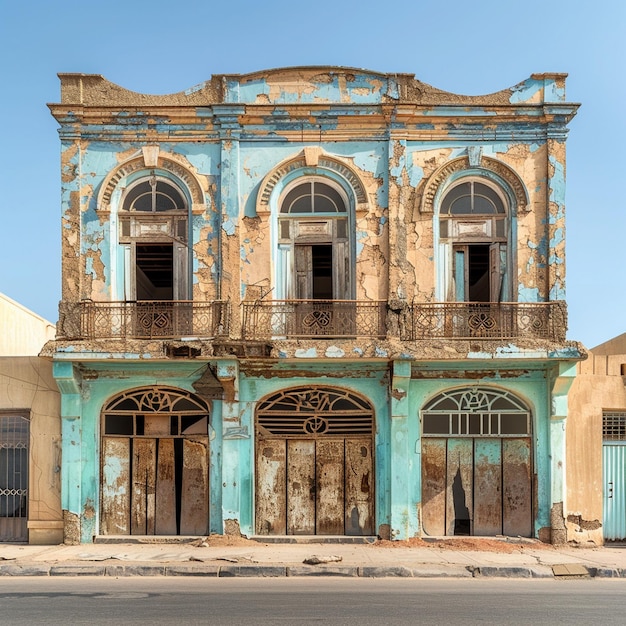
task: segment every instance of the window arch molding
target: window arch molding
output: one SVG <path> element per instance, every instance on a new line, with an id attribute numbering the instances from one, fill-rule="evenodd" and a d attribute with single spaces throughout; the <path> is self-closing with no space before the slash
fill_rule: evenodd
<path id="1" fill-rule="evenodd" d="M 420 213 L 434 213 L 439 201 L 449 188 L 464 177 L 482 178 L 500 188 L 508 197 L 511 217 L 520 212 L 526 212 L 530 211 L 528 196 L 524 185 L 516 172 L 506 165 L 494 159 L 482 157 L 479 167 L 470 165 L 469 157 L 460 157 L 445 164 L 433 173 L 427 181 L 422 196 L 420 208 Z"/>
<path id="2" fill-rule="evenodd" d="M 283 194 L 284 188 L 298 178 L 302 178 L 306 176 L 316 176 L 322 178 L 327 178 L 341 187 L 348 196 L 353 198 L 351 206 L 356 213 L 367 212 L 369 208 L 369 202 L 367 194 L 358 172 L 355 168 L 332 156 L 325 153 L 319 149 L 307 149 L 297 155 L 287 158 L 268 173 L 261 183 L 257 197 L 256 210 L 258 216 L 276 211 L 279 199 Z"/>
<path id="3" fill-rule="evenodd" d="M 159 176 L 172 181 L 179 187 L 186 197 L 192 214 L 201 214 L 206 210 L 205 197 L 205 191 L 198 177 L 186 166 L 180 163 L 174 158 L 161 152 L 157 158 L 150 158 L 143 154 L 135 156 L 122 163 L 108 174 L 101 184 L 97 199 L 97 207 L 99 212 L 107 212 L 118 208 L 120 199 L 125 189 L 140 178 L 149 176 L 153 172 Z"/>

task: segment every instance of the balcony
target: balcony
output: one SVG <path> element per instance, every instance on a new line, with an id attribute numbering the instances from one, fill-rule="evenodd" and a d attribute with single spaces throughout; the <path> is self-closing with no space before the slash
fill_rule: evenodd
<path id="1" fill-rule="evenodd" d="M 543 339 L 558 342 L 565 341 L 567 322 L 566 304 L 560 300 L 555 302 L 535 303 L 518 302 L 508 303 L 467 303 L 463 302 L 414 304 L 408 307 L 401 315 L 399 326 L 401 339 L 405 341 L 424 340 L 435 338 L 469 340 L 482 339 L 497 340 L 520 339 Z"/>
<path id="2" fill-rule="evenodd" d="M 387 303 L 382 301 L 320 300 L 275 300 L 267 301 L 243 302 L 243 322 L 242 335 L 244 339 L 253 340 L 279 338 L 292 339 L 368 337 L 382 338 L 387 334 L 386 325 L 386 313 Z"/>
<path id="3" fill-rule="evenodd" d="M 177 301 L 98 302 L 85 301 L 77 303 L 60 303 L 59 338 L 70 339 L 174 339 L 184 337 L 211 338 L 228 334 L 229 328 L 228 303 L 219 301 L 211 302 Z"/>
<path id="4" fill-rule="evenodd" d="M 58 339 L 175 339 L 184 337 L 232 339 L 247 344 L 275 339 L 322 339 L 398 337 L 402 342 L 434 339 L 507 341 L 513 339 L 531 339 L 565 342 L 567 315 L 565 302 L 529 303 L 424 303 L 389 309 L 386 301 L 326 300 L 269 300 L 242 303 L 242 339 L 236 339 L 238 332 L 230 337 L 230 316 L 229 303 L 221 301 L 207 302 L 183 301 L 95 302 L 61 302 L 58 330 Z"/>

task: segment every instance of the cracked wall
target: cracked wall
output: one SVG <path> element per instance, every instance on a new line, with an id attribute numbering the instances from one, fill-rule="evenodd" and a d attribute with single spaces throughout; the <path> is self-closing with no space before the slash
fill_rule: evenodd
<path id="1" fill-rule="evenodd" d="M 389 426 L 380 429 L 377 465 L 377 524 L 398 538 L 418 532 L 420 466 L 417 459 L 418 420 L 413 419 L 431 391 L 480 380 L 517 389 L 537 410 L 535 528 L 550 528 L 553 505 L 550 471 L 563 466 L 560 448 L 551 449 L 547 411 L 551 398 L 546 383 L 552 363 L 581 357 L 576 346 L 533 338 L 504 343 L 499 339 L 400 341 L 399 329 L 409 304 L 450 299 L 443 276 L 450 277 L 450 249 L 442 246 L 438 206 L 445 188 L 468 173 L 502 184 L 511 212 L 508 223 L 507 300 L 542 302 L 565 297 L 564 217 L 565 135 L 578 105 L 565 103 L 563 74 L 534 75 L 518 85 L 487 96 L 465 96 L 443 92 L 404 74 L 385 74 L 339 68 L 288 68 L 237 76 L 217 76 L 189 91 L 163 96 L 136 95 L 97 76 L 62 75 L 62 103 L 50 106 L 61 126 L 63 195 L 63 306 L 69 311 L 78 300 L 124 300 L 124 253 L 120 244 L 118 208 L 125 189 L 141 176 L 155 171 L 182 184 L 190 206 L 191 294 L 195 301 L 228 300 L 232 309 L 230 345 L 220 346 L 206 338 L 186 338 L 189 354 L 216 365 L 226 396 L 215 404 L 224 473 L 216 484 L 215 527 L 233 522 L 249 531 L 253 514 L 251 492 L 255 398 L 290 384 L 332 379 L 374 397 L 377 415 L 389 417 Z M 345 193 L 350 221 L 349 267 L 356 300 L 385 300 L 391 321 L 385 338 L 273 340 L 264 358 L 254 359 L 241 340 L 241 301 L 278 298 L 280 284 L 293 267 L 280 267 L 280 201 L 299 175 L 330 181 Z M 130 385 L 173 383 L 188 387 L 193 359 L 170 360 L 172 341 L 124 340 L 59 341 L 45 353 L 55 357 L 60 386 L 66 385 L 67 466 L 72 476 L 64 501 L 69 535 L 89 541 L 97 531 L 98 418 L 103 399 Z M 103 361 L 97 379 L 76 381 L 65 366 L 88 359 Z M 396 384 L 391 400 L 382 385 L 372 392 L 369 367 L 375 363 L 380 381 L 393 369 Z M 412 376 L 410 361 L 420 361 Z M 490 359 L 508 360 L 504 368 Z"/>
<path id="2" fill-rule="evenodd" d="M 510 260 L 506 280 L 510 287 L 509 299 L 529 302 L 565 299 L 564 217 L 565 125 L 576 108 L 564 103 L 564 74 L 535 75 L 516 86 L 488 96 L 464 96 L 447 93 L 415 80 L 409 74 L 389 75 L 332 68 L 288 68 L 237 76 L 216 77 L 184 94 L 132 98 L 132 94 L 98 76 L 62 75 L 62 104 L 50 106 L 62 125 L 63 239 L 63 301 L 124 299 L 114 206 L 132 177 L 119 177 L 109 206 L 102 206 L 102 189 L 113 172 L 147 146 L 169 155 L 201 182 L 204 209 L 192 212 L 192 293 L 195 300 L 227 299 L 233 304 L 273 291 L 281 277 L 276 266 L 278 191 L 270 198 L 267 212 L 258 214 L 258 200 L 264 178 L 286 160 L 308 150 L 302 174 L 337 174 L 348 192 L 355 176 L 365 193 L 367 202 L 355 206 L 351 258 L 356 299 L 428 302 L 447 298 L 441 286 L 442 263 L 436 210 L 422 211 L 424 192 L 437 193 L 431 179 L 450 162 L 468 156 L 472 172 L 490 174 L 485 158 L 515 173 L 527 197 L 511 217 Z M 345 164 L 347 175 L 317 164 L 320 153 Z M 556 114 L 530 109 L 529 105 L 551 102 Z M 107 96 L 107 111 L 100 111 L 95 93 Z M 169 116 L 150 108 L 156 104 L 171 107 Z M 233 306 L 233 328 L 237 334 L 239 307 Z M 318 156 L 310 160 L 311 146 L 317 146 Z M 73 110 L 76 100 L 87 107 Z M 146 172 L 156 164 L 145 164 Z"/>

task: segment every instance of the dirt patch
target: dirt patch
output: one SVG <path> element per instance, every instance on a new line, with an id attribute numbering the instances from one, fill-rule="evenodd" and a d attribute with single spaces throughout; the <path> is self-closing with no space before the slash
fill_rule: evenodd
<path id="1" fill-rule="evenodd" d="M 215 547 L 230 546 L 259 545 L 259 543 L 253 540 L 248 539 L 242 536 L 234 535 L 228 535 L 212 534 L 192 542 L 190 545 L 197 547 Z"/>
<path id="2" fill-rule="evenodd" d="M 523 551 L 525 549 L 555 549 L 550 545 L 534 539 L 510 538 L 461 538 L 457 537 L 437 539 L 433 538 L 425 539 L 415 537 L 405 540 L 379 540 L 370 545 L 375 548 L 426 548 L 444 550 L 493 552 L 506 554 Z"/>

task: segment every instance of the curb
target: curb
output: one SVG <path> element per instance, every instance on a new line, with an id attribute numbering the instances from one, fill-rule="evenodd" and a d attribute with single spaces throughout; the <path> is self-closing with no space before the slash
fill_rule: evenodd
<path id="1" fill-rule="evenodd" d="M 287 577 L 401 578 L 519 578 L 546 579 L 569 578 L 556 576 L 550 566 L 525 567 L 521 566 L 465 566 L 455 565 L 445 566 L 429 565 L 417 568 L 410 568 L 402 566 L 305 566 L 249 565 L 163 564 L 98 565 L 24 564 L 0 564 L 0 576 L 28 577 L 32 576 L 67 577 L 83 576 L 102 577 L 217 577 L 222 578 L 245 577 L 262 577 L 266 578 Z M 587 567 L 588 578 L 626 578 L 626 568 Z"/>

